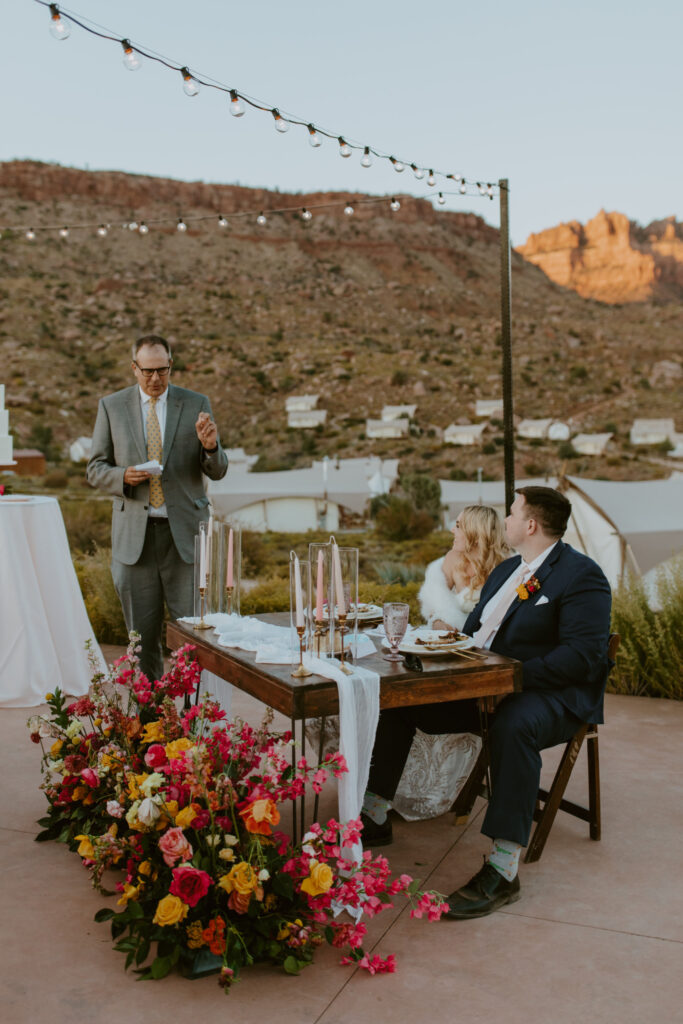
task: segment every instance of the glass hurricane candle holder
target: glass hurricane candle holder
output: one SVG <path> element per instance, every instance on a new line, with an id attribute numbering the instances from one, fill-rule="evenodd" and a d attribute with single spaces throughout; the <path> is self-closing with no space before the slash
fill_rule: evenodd
<path id="1" fill-rule="evenodd" d="M 220 536 L 220 557 L 217 569 L 217 575 L 219 582 L 219 594 L 218 609 L 222 612 L 240 614 L 241 580 L 241 525 L 227 521 L 219 524 Z"/>
<path id="2" fill-rule="evenodd" d="M 207 565 L 206 531 L 201 530 L 194 540 L 194 606 L 195 628 L 200 629 L 209 628 L 205 620 L 207 609 L 208 572 Z"/>
<path id="3" fill-rule="evenodd" d="M 313 674 L 303 666 L 303 653 L 310 649 L 311 597 L 311 583 L 310 560 L 300 560 L 293 550 L 290 554 L 290 624 L 293 650 L 298 667 L 291 674 L 296 677 L 303 677 Z"/>
<path id="4" fill-rule="evenodd" d="M 312 587 L 311 594 L 312 622 L 313 633 L 312 642 L 312 651 L 316 656 L 326 658 L 331 656 L 330 635 L 329 608 L 333 606 L 332 589 L 332 547 L 330 542 L 322 543 L 317 542 L 309 544 L 309 557 Z"/>
<path id="5" fill-rule="evenodd" d="M 358 630 L 358 578 L 359 556 L 358 548 L 339 547 L 332 537 L 332 591 L 334 596 L 333 613 L 330 617 L 331 649 L 340 660 L 343 669 L 348 672 L 347 660 L 351 660 L 356 649 Z"/>

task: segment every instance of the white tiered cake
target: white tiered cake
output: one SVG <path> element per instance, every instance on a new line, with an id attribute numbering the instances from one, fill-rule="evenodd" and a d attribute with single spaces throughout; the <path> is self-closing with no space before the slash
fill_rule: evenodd
<path id="1" fill-rule="evenodd" d="M 13 464 L 13 440 L 9 432 L 9 416 L 8 412 L 5 408 L 5 388 L 4 384 L 0 384 L 0 464 L 5 466 Z"/>

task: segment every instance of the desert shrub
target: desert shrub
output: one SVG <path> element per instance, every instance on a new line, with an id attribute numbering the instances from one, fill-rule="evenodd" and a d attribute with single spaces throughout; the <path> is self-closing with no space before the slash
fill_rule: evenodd
<path id="1" fill-rule="evenodd" d="M 111 552 L 108 548 L 96 548 L 92 554 L 82 553 L 74 559 L 74 565 L 83 597 L 87 613 L 97 640 L 101 643 L 123 645 L 129 641 L 119 600 L 115 590 L 110 570 Z"/>
<path id="2" fill-rule="evenodd" d="M 254 531 L 243 530 L 241 536 L 241 568 L 242 576 L 251 578 L 262 574 L 267 564 L 268 558 L 262 535 Z"/>
<path id="3" fill-rule="evenodd" d="M 411 582 L 404 585 L 399 583 L 388 584 L 367 582 L 359 584 L 359 601 L 381 605 L 387 602 L 404 602 L 410 604 L 410 621 L 412 625 L 420 624 L 424 621 L 421 614 L 417 597 L 420 586 L 420 582 Z"/>
<path id="4" fill-rule="evenodd" d="M 424 536 L 431 532 L 434 527 L 434 519 L 428 512 L 416 509 L 411 501 L 395 496 L 390 496 L 386 504 L 378 510 L 375 520 L 375 528 L 380 535 L 390 540 L 399 541 Z"/>
<path id="5" fill-rule="evenodd" d="M 424 577 L 424 568 L 417 565 L 386 560 L 379 562 L 374 565 L 374 572 L 380 582 L 387 584 L 399 583 L 403 585 L 412 582 L 421 581 Z"/>
<path id="6" fill-rule="evenodd" d="M 401 476 L 399 483 L 402 490 L 412 502 L 417 510 L 423 510 L 432 515 L 434 519 L 438 521 L 441 509 L 441 488 L 438 480 L 429 475 L 416 473 Z"/>
<path id="7" fill-rule="evenodd" d="M 69 480 L 66 472 L 62 469 L 54 469 L 47 473 L 43 479 L 44 485 L 48 488 L 62 489 L 68 486 Z"/>
<path id="8" fill-rule="evenodd" d="M 108 500 L 90 499 L 68 499 L 60 498 L 60 505 L 66 528 L 71 551 L 74 555 L 81 552 L 93 554 L 98 548 L 110 547 L 111 519 L 111 504 Z"/>
<path id="9" fill-rule="evenodd" d="M 242 615 L 252 615 L 273 612 L 289 611 L 290 605 L 290 591 L 289 580 L 283 577 L 273 576 L 250 589 L 247 593 L 242 594 L 240 598 L 240 611 Z"/>
<path id="10" fill-rule="evenodd" d="M 615 667 L 611 673 L 608 688 L 611 692 L 683 700 L 683 651 L 680 645 L 680 638 L 683 631 L 683 560 L 679 560 L 670 573 L 660 572 L 657 585 L 659 610 L 654 611 L 648 603 L 646 591 L 640 579 L 632 579 L 613 594 L 612 629 L 621 635 L 621 642 Z"/>

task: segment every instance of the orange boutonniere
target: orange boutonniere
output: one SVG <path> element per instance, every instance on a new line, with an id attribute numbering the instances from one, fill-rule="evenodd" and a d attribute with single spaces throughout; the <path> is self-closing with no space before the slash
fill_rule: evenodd
<path id="1" fill-rule="evenodd" d="M 531 578 L 516 588 L 516 592 L 520 600 L 526 600 L 531 596 L 540 590 L 540 583 L 536 576 L 532 576 Z"/>

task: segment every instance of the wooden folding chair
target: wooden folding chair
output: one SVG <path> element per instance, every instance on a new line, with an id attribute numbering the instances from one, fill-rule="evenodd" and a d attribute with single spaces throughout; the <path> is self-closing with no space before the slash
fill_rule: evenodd
<path id="1" fill-rule="evenodd" d="M 539 788 L 534 815 L 536 825 L 524 858 L 527 864 L 540 859 L 558 810 L 562 810 L 589 823 L 589 832 L 591 840 L 599 840 L 601 836 L 601 820 L 598 733 L 597 725 L 582 723 L 566 746 L 549 790 Z M 469 778 L 453 803 L 456 824 L 463 824 L 467 821 L 477 795 L 481 795 L 488 765 L 487 750 L 484 744 Z M 563 798 L 573 768 L 585 739 L 588 763 L 588 808 Z M 608 654 L 610 669 L 615 660 L 620 641 L 620 635 L 615 633 L 609 637 Z M 482 794 L 488 796 L 487 786 Z"/>

